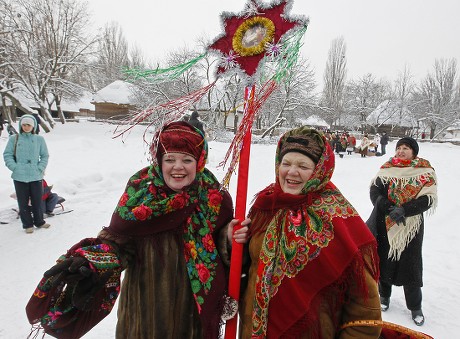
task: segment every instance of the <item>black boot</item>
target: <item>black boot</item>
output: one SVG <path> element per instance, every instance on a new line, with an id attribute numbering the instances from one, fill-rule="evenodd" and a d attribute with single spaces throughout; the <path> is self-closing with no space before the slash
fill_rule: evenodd
<path id="1" fill-rule="evenodd" d="M 389 307 L 390 300 L 389 296 L 388 298 L 386 297 L 380 297 L 381 311 L 383 311 L 383 312 L 387 311 Z"/>
<path id="2" fill-rule="evenodd" d="M 411 311 L 412 317 L 412 318 L 414 322 L 417 326 L 421 326 L 423 325 L 425 320 L 422 310 L 418 310 L 414 311 Z"/>

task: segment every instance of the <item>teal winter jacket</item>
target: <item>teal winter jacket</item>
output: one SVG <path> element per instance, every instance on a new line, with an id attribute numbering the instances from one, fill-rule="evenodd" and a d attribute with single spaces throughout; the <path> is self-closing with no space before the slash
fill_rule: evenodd
<path id="1" fill-rule="evenodd" d="M 11 178 L 16 181 L 25 182 L 29 182 L 41 180 L 43 179 L 49 156 L 45 140 L 42 136 L 34 134 L 37 127 L 36 119 L 32 133 L 25 133 L 21 127 L 21 120 L 26 117 L 34 117 L 31 115 L 23 115 L 19 121 L 19 134 L 10 136 L 3 154 L 5 164 L 12 172 Z"/>

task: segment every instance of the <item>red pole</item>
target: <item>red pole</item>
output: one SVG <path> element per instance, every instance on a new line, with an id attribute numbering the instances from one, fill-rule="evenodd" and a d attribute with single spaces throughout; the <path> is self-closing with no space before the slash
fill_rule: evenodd
<path id="1" fill-rule="evenodd" d="M 251 129 L 252 125 L 250 125 L 243 138 L 242 147 L 240 152 L 240 156 L 238 168 L 238 178 L 236 198 L 235 217 L 242 222 L 246 217 L 247 190 L 248 184 L 249 160 L 250 156 L 251 138 Z M 232 251 L 230 267 L 229 282 L 229 296 L 238 301 L 239 300 L 240 284 L 242 266 L 243 244 L 236 243 L 233 239 L 232 244 Z M 232 339 L 236 338 L 238 314 L 237 313 L 234 317 L 226 322 L 225 335 L 225 339 Z M 255 86 L 253 85 L 245 88 L 245 100 L 246 108 L 245 113 L 249 115 L 254 113 L 252 103 L 254 96 Z M 242 227 L 240 223 L 234 227 L 234 231 Z"/>

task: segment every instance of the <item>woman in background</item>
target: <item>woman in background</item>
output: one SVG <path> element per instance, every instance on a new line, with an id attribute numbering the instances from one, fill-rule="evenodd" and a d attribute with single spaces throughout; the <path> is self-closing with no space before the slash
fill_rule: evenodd
<path id="1" fill-rule="evenodd" d="M 369 139 L 367 134 L 365 134 L 362 139 L 359 147 L 358 148 L 361 155 L 361 157 L 366 157 L 368 153 L 368 147 L 370 146 L 371 142 Z"/>
<path id="2" fill-rule="evenodd" d="M 12 171 L 12 178 L 14 183 L 22 226 L 26 233 L 31 234 L 34 230 L 34 226 L 38 228 L 47 228 L 51 226 L 44 220 L 43 211 L 41 206 L 42 200 L 42 181 L 49 157 L 47 146 L 43 137 L 36 134 L 37 122 L 32 115 L 23 115 L 19 121 L 19 134 L 10 136 L 3 155 L 6 166 Z"/>
<path id="3" fill-rule="evenodd" d="M 437 181 L 434 169 L 428 161 L 418 157 L 419 147 L 417 141 L 410 137 L 404 137 L 397 142 L 395 155 L 382 165 L 370 187 L 370 198 L 377 212 L 376 218 L 378 249 L 380 260 L 380 277 L 379 286 L 382 311 L 388 311 L 392 289 L 392 285 L 403 286 L 407 308 L 411 311 L 412 318 L 415 324 L 419 326 L 423 325 L 425 318 L 422 309 L 422 293 L 421 288 L 423 284 L 422 248 L 424 232 L 424 223 L 423 212 L 435 208 L 437 201 Z"/>

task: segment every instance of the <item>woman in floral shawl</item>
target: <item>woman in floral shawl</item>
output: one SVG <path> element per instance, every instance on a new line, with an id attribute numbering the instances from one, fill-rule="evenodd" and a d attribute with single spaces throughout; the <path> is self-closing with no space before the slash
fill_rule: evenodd
<path id="1" fill-rule="evenodd" d="M 251 220 L 249 250 L 250 259 L 248 283 L 242 299 L 241 313 L 243 338 L 335 338 L 342 324 L 356 320 L 380 320 L 381 316 L 377 286 L 378 272 L 376 242 L 357 212 L 330 180 L 334 169 L 334 154 L 326 139 L 317 131 L 304 126 L 285 133 L 278 143 L 275 161 L 276 182 L 258 193 L 249 214 Z M 341 332 L 340 338 L 379 338 L 380 328 L 348 327 Z"/>
<path id="2" fill-rule="evenodd" d="M 419 326 L 423 325 L 425 319 L 422 310 L 422 294 L 421 289 L 423 285 L 422 274 L 422 248 L 424 229 L 424 223 L 423 212 L 434 209 L 437 203 L 437 183 L 435 171 L 427 160 L 417 157 L 419 149 L 417 141 L 409 137 L 404 137 L 397 142 L 395 155 L 383 164 L 370 186 L 370 197 L 376 213 L 375 222 L 377 231 L 378 251 L 380 258 L 380 270 L 381 274 L 379 284 L 382 311 L 386 311 L 389 307 L 392 285 L 403 286 L 404 290 L 407 308 L 411 311 L 413 321 Z"/>
<path id="3" fill-rule="evenodd" d="M 207 144 L 202 133 L 185 122 L 174 122 L 167 125 L 157 134 L 152 152 L 154 163 L 136 173 L 130 178 L 114 212 L 109 226 L 103 229 L 97 238 L 85 239 L 68 251 L 44 276 L 27 307 L 30 323 L 40 322 L 47 333 L 60 338 L 79 338 L 110 312 L 118 296 L 120 272 L 125 269 L 120 295 L 116 338 L 148 339 L 161 338 L 217 338 L 223 323 L 222 317 L 229 300 L 226 296 L 228 253 L 232 237 L 241 244 L 247 241 L 247 220 L 242 223 L 243 227 L 233 234 L 233 227 L 239 221 L 232 218 L 233 213 L 231 197 L 226 191 L 220 189 L 219 182 L 205 166 L 207 155 Z"/>

